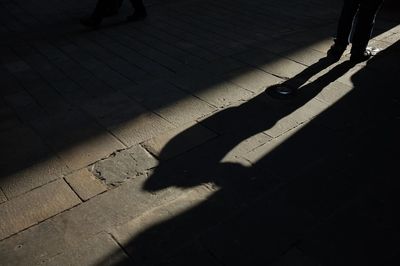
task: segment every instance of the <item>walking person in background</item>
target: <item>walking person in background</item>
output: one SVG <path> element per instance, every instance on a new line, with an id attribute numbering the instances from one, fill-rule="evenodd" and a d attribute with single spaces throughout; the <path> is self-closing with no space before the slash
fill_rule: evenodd
<path id="1" fill-rule="evenodd" d="M 350 60 L 354 62 L 360 62 L 368 60 L 373 55 L 371 50 L 366 48 L 372 33 L 373 27 L 375 23 L 375 18 L 384 0 L 344 0 L 344 3 L 338 24 L 337 33 L 334 44 L 327 53 L 329 57 L 339 60 L 346 49 L 347 45 L 351 42 L 352 43 Z"/>
<path id="2" fill-rule="evenodd" d="M 123 0 L 98 0 L 98 1 L 92 15 L 86 18 L 82 18 L 80 22 L 85 26 L 94 28 L 99 27 L 104 17 L 112 16 L 117 14 L 119 9 L 122 4 Z M 145 19 L 147 13 L 144 5 L 142 0 L 130 0 L 131 4 L 134 9 L 133 14 L 127 17 L 126 20 L 128 22 L 139 21 Z"/>

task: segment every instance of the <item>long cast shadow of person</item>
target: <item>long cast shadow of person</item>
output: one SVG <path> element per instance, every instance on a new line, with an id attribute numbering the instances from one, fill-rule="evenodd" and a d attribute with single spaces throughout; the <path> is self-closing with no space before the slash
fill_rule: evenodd
<path id="1" fill-rule="evenodd" d="M 271 96 L 276 96 L 277 85 L 267 88 L 265 92 L 239 106 L 226 109 L 206 119 L 181 133 L 172 139 L 163 149 L 160 154 L 161 158 L 179 148 L 182 142 L 186 141 L 188 135 L 198 127 L 209 126 L 217 129 L 219 136 L 208 142 L 182 155 L 166 161 L 162 161 L 145 183 L 143 189 L 147 191 L 155 192 L 170 187 L 191 188 L 207 183 L 211 183 L 220 188 L 200 204 L 168 220 L 155 225 L 141 233 L 125 246 L 125 250 L 130 254 L 134 265 L 153 265 L 165 261 L 166 257 L 180 249 L 187 244 L 195 237 L 212 225 L 219 223 L 242 206 L 275 187 L 284 181 L 272 171 L 254 166 L 247 167 L 239 163 L 220 162 L 236 145 L 249 138 L 272 127 L 279 121 L 310 101 L 328 85 L 342 76 L 353 67 L 354 63 L 347 61 L 341 62 L 313 81 L 308 81 L 311 77 L 333 65 L 335 61 L 329 58 L 323 58 L 299 74 L 278 86 L 289 87 L 297 92 L 290 95 L 283 100 L 272 100 Z M 191 261 L 195 265 L 206 262 L 204 258 L 198 261 Z M 193 253 L 197 248 L 189 247 L 189 252 Z M 268 162 L 268 155 L 261 160 Z"/>

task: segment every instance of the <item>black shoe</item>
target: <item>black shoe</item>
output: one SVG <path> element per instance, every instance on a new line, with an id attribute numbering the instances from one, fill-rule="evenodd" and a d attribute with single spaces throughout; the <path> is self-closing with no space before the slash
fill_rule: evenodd
<path id="1" fill-rule="evenodd" d="M 331 46 L 327 53 L 327 56 L 332 59 L 339 60 L 343 54 L 346 49 L 346 46 L 337 44 L 335 42 L 335 44 Z"/>
<path id="2" fill-rule="evenodd" d="M 352 52 L 350 57 L 350 61 L 357 63 L 359 63 L 365 61 L 366 61 L 372 57 L 373 55 L 372 51 L 369 49 L 367 49 L 362 52 Z"/>
<path id="3" fill-rule="evenodd" d="M 95 28 L 99 27 L 102 21 L 102 18 L 100 17 L 96 17 L 90 16 L 92 17 L 82 18 L 80 21 L 81 24 L 87 27 L 94 28 Z"/>
<path id="4" fill-rule="evenodd" d="M 144 11 L 139 12 L 137 11 L 135 12 L 131 15 L 126 18 L 126 21 L 129 22 L 141 21 L 145 19 L 147 17 L 147 13 L 148 12 Z"/>

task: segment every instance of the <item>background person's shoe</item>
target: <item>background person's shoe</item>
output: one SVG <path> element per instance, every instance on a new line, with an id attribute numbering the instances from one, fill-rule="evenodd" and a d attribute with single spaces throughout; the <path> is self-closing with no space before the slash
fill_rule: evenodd
<path id="1" fill-rule="evenodd" d="M 81 24 L 87 27 L 94 28 L 95 28 L 99 27 L 102 21 L 102 18 L 98 17 L 97 17 L 89 16 L 91 17 L 82 18 L 80 21 Z"/>
<path id="2" fill-rule="evenodd" d="M 136 11 L 131 15 L 126 18 L 127 23 L 128 22 L 132 22 L 144 20 L 147 16 L 147 12 L 146 11 L 142 11 L 140 12 Z"/>
<path id="3" fill-rule="evenodd" d="M 366 61 L 372 57 L 373 55 L 373 54 L 372 50 L 368 49 L 366 49 L 362 52 L 352 52 L 350 57 L 350 61 L 357 63 L 361 62 Z"/>

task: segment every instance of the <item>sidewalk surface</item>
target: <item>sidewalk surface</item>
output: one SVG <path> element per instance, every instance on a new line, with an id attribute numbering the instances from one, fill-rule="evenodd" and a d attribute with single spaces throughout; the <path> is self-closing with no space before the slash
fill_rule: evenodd
<path id="1" fill-rule="evenodd" d="M 400 9 L 391 2 L 379 13 L 371 45 L 382 49 L 372 60 L 355 65 L 348 62 L 348 53 L 336 64 L 323 59 L 332 41 L 341 4 L 341 0 L 155 0 L 145 1 L 149 15 L 144 22 L 124 23 L 124 18 L 132 12 L 129 1 L 125 1 L 118 16 L 106 19 L 99 30 L 88 30 L 79 24 L 79 18 L 92 12 L 95 0 L 0 0 L 0 265 L 271 265 L 275 266 L 314 265 L 371 265 L 388 266 L 400 265 L 399 165 L 400 129 Z M 294 98 L 277 100 L 266 93 L 282 82 L 300 89 Z"/>

